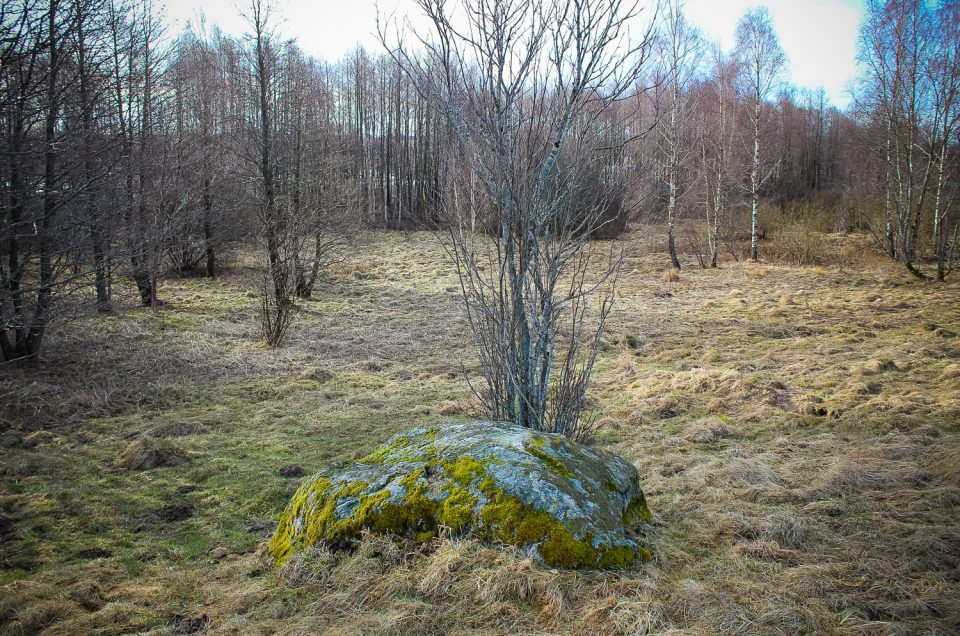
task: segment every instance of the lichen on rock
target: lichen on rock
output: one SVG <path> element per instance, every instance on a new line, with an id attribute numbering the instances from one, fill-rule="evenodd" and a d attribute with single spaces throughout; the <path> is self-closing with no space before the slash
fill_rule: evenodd
<path id="1" fill-rule="evenodd" d="M 303 482 L 283 513 L 268 549 L 277 565 L 285 563 L 294 552 L 319 542 L 340 543 L 357 539 L 363 530 L 400 535 L 422 541 L 431 539 L 442 529 L 454 533 L 472 532 L 483 539 L 517 545 L 550 566 L 621 569 L 651 556 L 640 538 L 644 525 L 652 519 L 635 467 L 619 456 L 578 444 L 558 435 L 542 433 L 508 423 L 483 421 L 417 429 L 396 435 L 371 454 L 352 464 L 336 464 Z"/>

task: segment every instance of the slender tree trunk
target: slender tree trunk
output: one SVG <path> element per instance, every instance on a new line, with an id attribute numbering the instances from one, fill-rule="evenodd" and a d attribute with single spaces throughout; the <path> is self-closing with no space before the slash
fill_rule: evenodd
<path id="1" fill-rule="evenodd" d="M 215 249 L 212 230 L 212 206 L 211 181 L 209 176 L 204 176 L 203 183 L 202 200 L 201 202 L 203 210 L 203 231 L 206 262 L 206 276 L 210 278 L 216 278 L 215 253 Z"/>
<path id="2" fill-rule="evenodd" d="M 933 231 L 935 252 L 937 263 L 937 279 L 941 281 L 945 280 L 948 256 L 948 240 L 949 228 L 946 228 L 946 209 L 950 205 L 944 201 L 943 192 L 946 180 L 946 166 L 949 142 L 953 132 L 952 127 L 948 122 L 949 112 L 944 114 L 944 124 L 941 135 L 939 155 L 937 159 L 937 181 L 933 213 L 934 221 Z M 949 99 L 945 108 L 949 110 L 953 99 Z"/>
<path id="3" fill-rule="evenodd" d="M 96 295 L 96 306 L 99 311 L 106 312 L 110 311 L 109 285 L 107 280 L 108 272 L 106 264 L 105 234 L 100 213 L 96 208 L 95 192 L 92 183 L 94 179 L 93 150 L 92 138 L 93 134 L 92 112 L 93 106 L 90 94 L 89 79 L 89 70 L 87 66 L 85 36 L 84 9 L 78 7 L 76 26 L 79 89 L 83 142 L 83 179 L 86 190 L 84 198 L 87 218 L 89 223 L 94 265 L 94 284 Z"/>
<path id="4" fill-rule="evenodd" d="M 285 286 L 282 280 L 279 238 L 275 188 L 272 161 L 272 126 L 270 114 L 268 66 L 264 27 L 259 17 L 256 29 L 256 54 L 260 125 L 261 157 L 260 165 L 264 202 L 264 227 L 267 244 L 268 257 L 275 298 L 278 303 L 285 302 L 284 293 Z"/>
<path id="5" fill-rule="evenodd" d="M 671 109 L 670 133 L 670 154 L 668 170 L 668 185 L 669 189 L 668 210 L 668 248 L 672 266 L 677 270 L 681 270 L 681 265 L 677 255 L 676 246 L 675 227 L 677 199 L 678 139 L 678 111 L 680 95 L 676 77 L 676 67 L 674 73 L 674 84 Z"/>
<path id="6" fill-rule="evenodd" d="M 49 62 L 45 127 L 45 164 L 44 168 L 42 214 L 39 236 L 39 282 L 37 294 L 37 304 L 29 331 L 21 349 L 21 355 L 34 355 L 39 351 L 46 329 L 52 296 L 53 272 L 50 234 L 57 206 L 57 179 L 58 157 L 56 143 L 56 126 L 60 116 L 60 106 L 58 81 L 60 66 L 60 50 L 57 24 L 59 5 L 58 0 L 51 0 L 48 11 L 49 47 Z"/>
<path id="7" fill-rule="evenodd" d="M 894 230 L 894 205 L 892 187 L 892 171 L 890 167 L 892 159 L 891 154 L 891 145 L 892 123 L 888 116 L 887 123 L 886 154 L 885 191 L 884 224 L 885 249 L 890 258 L 895 259 L 897 254 Z"/>
<path id="8" fill-rule="evenodd" d="M 14 115 L 9 156 L 9 206 L 10 222 L 6 229 L 9 233 L 7 242 L 8 258 L 7 262 L 8 270 L 5 283 L 11 299 L 12 314 L 9 319 L 5 319 L 3 325 L 3 336 L 0 342 L 4 360 L 10 360 L 20 357 L 19 344 L 24 337 L 23 294 L 21 287 L 23 272 L 23 263 L 21 263 L 19 234 L 21 229 L 24 204 L 22 192 L 22 146 L 24 137 L 23 106 L 23 99 L 19 99 Z M 0 312 L 4 308 L 0 302 Z M 13 338 L 8 338 L 8 331 Z"/>
<path id="9" fill-rule="evenodd" d="M 757 262 L 759 258 L 758 243 L 758 217 L 760 174 L 760 145 L 761 141 L 760 128 L 760 95 L 757 93 L 755 103 L 754 130 L 754 145 L 751 175 L 751 238 L 750 259 Z"/>
<path id="10" fill-rule="evenodd" d="M 147 237 L 142 232 L 147 220 L 147 159 L 151 135 L 152 95 L 151 42 L 149 31 L 145 29 L 145 40 L 143 44 L 144 68 L 144 81 L 139 146 L 139 191 L 138 213 L 136 221 L 137 228 L 130 228 L 134 243 L 132 248 L 131 261 L 133 268 L 132 274 L 138 288 L 143 306 L 152 306 L 156 304 L 157 296 L 150 265 L 150 250 Z M 128 116 L 132 116 L 132 109 L 128 107 Z M 131 51 L 131 65 L 133 62 L 133 51 Z"/>

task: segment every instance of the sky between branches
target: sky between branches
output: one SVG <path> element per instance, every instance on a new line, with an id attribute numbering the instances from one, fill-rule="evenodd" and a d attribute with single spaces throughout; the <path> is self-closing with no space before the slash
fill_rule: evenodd
<path id="1" fill-rule="evenodd" d="M 859 23 L 864 11 L 864 0 L 686 0 L 685 8 L 688 18 L 708 36 L 728 50 L 733 46 L 734 27 L 739 17 L 751 6 L 764 3 L 769 9 L 781 44 L 790 61 L 789 75 L 795 86 L 812 89 L 823 88 L 833 105 L 843 108 L 850 102 L 849 85 L 856 72 L 856 42 Z M 410 0 L 278 0 L 278 26 L 280 35 L 296 39 L 307 53 L 331 61 L 336 61 L 360 44 L 373 52 L 380 48 L 375 32 L 378 9 L 382 15 L 410 16 L 415 21 L 416 8 Z M 202 11 L 208 27 L 216 24 L 227 34 L 240 34 L 246 29 L 238 8 L 245 0 L 159 0 L 165 9 L 172 28 L 178 32 L 190 20 L 196 22 Z"/>

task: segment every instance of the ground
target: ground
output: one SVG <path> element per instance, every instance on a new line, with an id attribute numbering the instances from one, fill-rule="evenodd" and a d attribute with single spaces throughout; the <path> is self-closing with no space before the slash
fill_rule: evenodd
<path id="1" fill-rule="evenodd" d="M 82 315 L 56 323 L 40 359 L 0 368 L 0 633 L 96 633 L 559 634 L 716 633 L 950 633 L 960 629 L 960 337 L 960 281 L 919 283 L 895 266 L 868 256 L 864 237 L 839 238 L 853 255 L 810 267 L 725 261 L 717 271 L 688 266 L 676 277 L 663 275 L 664 251 L 643 238 L 660 234 L 636 227 L 627 239 L 616 307 L 594 375 L 595 444 L 620 453 L 638 467 L 655 521 L 649 533 L 653 561 L 622 572 L 572 572 L 539 567 L 511 548 L 484 544 L 467 537 L 441 537 L 420 546 L 369 536 L 355 552 L 305 552 L 277 571 L 263 552 L 275 521 L 301 480 L 280 476 L 281 469 L 297 464 L 308 474 L 338 459 L 360 458 L 401 429 L 468 418 L 472 407 L 462 373 L 477 369 L 459 308 L 456 276 L 433 234 L 371 233 L 354 246 L 348 260 L 332 268 L 312 301 L 303 303 L 287 344 L 275 352 L 260 345 L 256 274 L 240 258 L 218 280 L 166 279 L 159 291 L 169 304 L 159 309 L 138 308 L 130 281 L 118 281 L 115 316 Z"/>

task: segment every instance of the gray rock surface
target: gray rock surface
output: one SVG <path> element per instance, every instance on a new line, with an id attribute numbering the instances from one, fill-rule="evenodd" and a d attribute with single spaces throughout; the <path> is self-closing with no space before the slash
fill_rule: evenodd
<path id="1" fill-rule="evenodd" d="M 515 544 L 553 567 L 623 568 L 651 556 L 640 537 L 644 523 L 651 520 L 636 468 L 620 456 L 570 441 L 562 436 L 537 432 L 508 423 L 481 421 L 420 428 L 396 435 L 372 454 L 352 464 L 335 464 L 305 481 L 284 511 L 268 550 L 280 565 L 296 551 L 319 541 L 335 544 L 355 540 L 363 530 L 392 533 L 422 540 L 432 539 L 444 527 L 455 533 L 471 532 L 484 539 Z"/>

